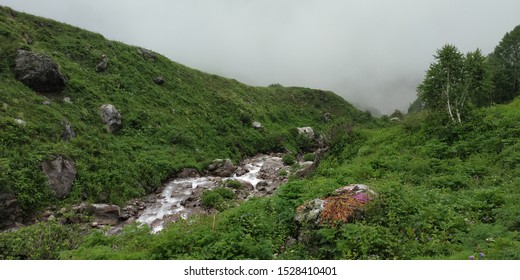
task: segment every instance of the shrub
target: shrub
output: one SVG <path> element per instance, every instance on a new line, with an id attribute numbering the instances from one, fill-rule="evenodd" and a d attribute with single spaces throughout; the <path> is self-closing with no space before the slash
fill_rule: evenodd
<path id="1" fill-rule="evenodd" d="M 287 154 L 282 157 L 282 160 L 285 165 L 291 165 L 295 163 L 296 161 L 296 160 L 295 156 L 291 154 Z"/>
<path id="2" fill-rule="evenodd" d="M 213 190 L 206 191 L 202 194 L 201 201 L 201 205 L 207 208 L 213 208 L 217 210 L 222 211 L 228 208 L 228 201 L 235 198 L 235 193 L 228 188 L 220 187 Z"/>
<path id="3" fill-rule="evenodd" d="M 306 161 L 314 161 L 315 159 L 315 154 L 313 153 L 308 153 L 304 155 L 303 160 Z"/>
<path id="4" fill-rule="evenodd" d="M 224 182 L 224 186 L 228 188 L 235 189 L 242 189 L 243 187 L 240 181 L 230 179 L 232 180 L 227 180 Z"/>

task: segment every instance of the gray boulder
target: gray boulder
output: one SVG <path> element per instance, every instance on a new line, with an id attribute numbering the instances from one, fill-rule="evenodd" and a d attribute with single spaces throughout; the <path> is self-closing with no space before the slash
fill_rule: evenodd
<path id="1" fill-rule="evenodd" d="M 310 139 L 314 139 L 315 135 L 314 131 L 313 131 L 312 127 L 298 127 L 297 130 L 299 135 L 304 135 L 308 137 Z"/>
<path id="2" fill-rule="evenodd" d="M 154 78 L 153 82 L 158 85 L 162 85 L 166 82 L 165 81 L 164 77 L 160 76 L 159 76 L 155 78 Z"/>
<path id="3" fill-rule="evenodd" d="M 297 208 L 295 216 L 295 221 L 302 225 L 317 225 L 321 222 L 320 216 L 325 206 L 325 200 L 321 199 L 316 199 L 309 201 Z"/>
<path id="4" fill-rule="evenodd" d="M 259 122 L 255 121 L 252 123 L 252 127 L 257 130 L 263 130 L 264 128 L 262 124 Z"/>
<path id="5" fill-rule="evenodd" d="M 232 161 L 229 159 L 216 159 L 208 166 L 207 171 L 208 171 L 210 175 L 214 176 L 223 177 L 230 177 L 234 172 L 237 168 L 237 167 L 233 165 Z"/>
<path id="6" fill-rule="evenodd" d="M 115 225 L 118 223 L 121 216 L 121 212 L 120 207 L 116 205 L 104 204 L 92 204 L 87 207 L 87 212 L 93 216 L 93 223 L 100 225 Z"/>
<path id="7" fill-rule="evenodd" d="M 59 70 L 57 65 L 49 56 L 28 51 L 23 50 L 19 50 L 15 62 L 15 69 L 14 67 L 15 78 L 35 91 L 48 93 L 53 92 L 60 92 L 65 89 L 66 82 L 65 78 Z"/>
<path id="8" fill-rule="evenodd" d="M 96 65 L 96 71 L 99 72 L 103 72 L 107 69 L 108 61 L 108 57 L 104 54 L 102 54 L 100 62 Z"/>
<path id="9" fill-rule="evenodd" d="M 157 56 L 155 52 L 143 48 L 139 48 L 137 51 L 139 55 L 140 55 L 145 59 L 150 59 L 155 61 L 157 60 Z"/>
<path id="10" fill-rule="evenodd" d="M 116 109 L 114 105 L 110 104 L 105 104 L 100 106 L 99 113 L 102 120 L 106 125 L 109 132 L 113 132 L 117 130 L 121 127 L 121 116 L 117 109 Z"/>
<path id="11" fill-rule="evenodd" d="M 0 192 L 0 230 L 10 228 L 16 225 L 16 223 L 21 223 L 22 219 L 22 212 L 20 204 L 14 195 L 10 193 Z"/>
<path id="12" fill-rule="evenodd" d="M 76 135 L 72 126 L 70 123 L 64 120 L 63 122 L 62 120 L 63 131 L 62 129 L 61 139 L 66 141 L 75 138 Z"/>
<path id="13" fill-rule="evenodd" d="M 77 172 L 74 161 L 73 160 L 65 159 L 61 156 L 57 156 L 54 160 L 42 162 L 42 168 L 48 180 L 48 183 L 57 198 L 61 198 L 67 195 L 71 192 L 72 184 Z"/>
<path id="14" fill-rule="evenodd" d="M 178 173 L 176 177 L 179 178 L 196 178 L 200 176 L 200 175 L 197 169 L 191 168 L 184 168 Z"/>

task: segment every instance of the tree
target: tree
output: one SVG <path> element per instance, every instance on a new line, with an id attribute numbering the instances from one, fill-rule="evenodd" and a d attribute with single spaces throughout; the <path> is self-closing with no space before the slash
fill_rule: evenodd
<path id="1" fill-rule="evenodd" d="M 445 111 L 452 122 L 462 124 L 463 115 L 468 109 L 470 104 L 481 106 L 485 106 L 492 87 L 491 78 L 491 73 L 486 59 L 478 49 L 465 55 L 460 52 L 455 46 L 447 44 L 437 51 L 434 56 L 435 60 L 427 71 L 424 80 L 418 87 L 418 92 L 419 98 L 426 109 L 438 112 Z"/>
<path id="2" fill-rule="evenodd" d="M 495 73 L 493 81 L 494 81 L 495 89 L 492 97 L 492 101 L 498 103 L 502 103 L 510 101 L 520 94 L 520 25 L 514 28 L 511 32 L 505 34 L 500 43 L 490 55 L 491 64 Z"/>

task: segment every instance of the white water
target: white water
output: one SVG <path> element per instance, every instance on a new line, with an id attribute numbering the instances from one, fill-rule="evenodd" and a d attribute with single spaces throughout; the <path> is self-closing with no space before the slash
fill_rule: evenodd
<path id="1" fill-rule="evenodd" d="M 145 209 L 138 219 L 139 222 L 149 225 L 154 233 L 163 229 L 165 220 L 173 215 L 180 215 L 180 217 L 186 219 L 190 212 L 190 210 L 180 204 L 185 200 L 191 196 L 197 188 L 211 189 L 216 186 L 220 178 L 223 181 L 232 179 L 247 182 L 253 185 L 256 190 L 256 185 L 264 179 L 259 178 L 261 169 L 266 161 L 270 160 L 281 164 L 281 158 L 262 155 L 244 161 L 246 162 L 242 167 L 250 171 L 240 177 L 235 174 L 226 178 L 206 177 L 175 179 L 167 183 L 161 195 L 161 199 L 159 199 L 152 205 Z M 271 171 L 278 172 L 278 169 Z"/>

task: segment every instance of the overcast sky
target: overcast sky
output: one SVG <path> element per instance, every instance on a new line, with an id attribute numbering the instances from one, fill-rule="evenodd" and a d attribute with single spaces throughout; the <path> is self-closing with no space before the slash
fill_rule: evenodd
<path id="1" fill-rule="evenodd" d="M 103 34 L 106 38 L 152 49 L 178 62 L 197 69 L 235 79 L 251 85 L 266 85 L 277 83 L 287 86 L 301 86 L 332 90 L 351 102 L 377 108 L 384 113 L 391 113 L 395 108 L 405 110 L 415 98 L 417 85 L 422 79 L 435 51 L 447 43 L 455 44 L 464 53 L 479 48 L 486 54 L 492 51 L 504 34 L 520 24 L 520 0 L 394 0 L 390 1 L 358 0 L 145 0 L 0 0 L 0 4 L 14 9 L 64 22 Z"/>

